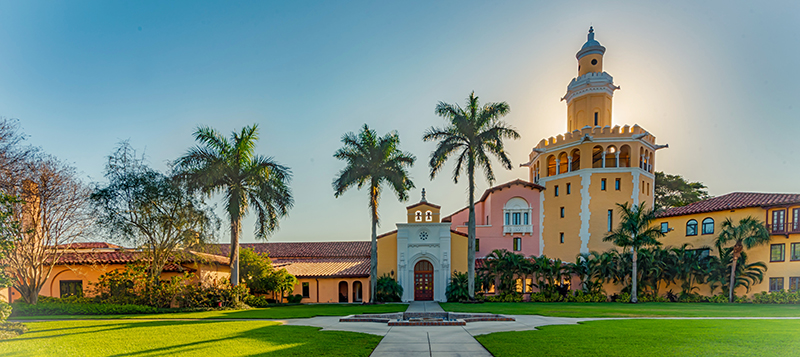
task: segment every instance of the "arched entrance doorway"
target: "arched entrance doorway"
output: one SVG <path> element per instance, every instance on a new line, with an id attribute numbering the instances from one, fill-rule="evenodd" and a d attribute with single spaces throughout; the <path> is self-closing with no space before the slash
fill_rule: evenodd
<path id="1" fill-rule="evenodd" d="M 353 302 L 362 302 L 362 284 L 360 281 L 357 281 L 353 282 Z"/>
<path id="2" fill-rule="evenodd" d="M 421 260 L 414 266 L 414 301 L 429 301 L 433 300 L 433 266 L 428 260 Z"/>
<path id="3" fill-rule="evenodd" d="M 345 303 L 349 302 L 348 299 L 348 283 L 345 281 L 341 281 L 339 284 L 339 302 L 341 303 Z"/>

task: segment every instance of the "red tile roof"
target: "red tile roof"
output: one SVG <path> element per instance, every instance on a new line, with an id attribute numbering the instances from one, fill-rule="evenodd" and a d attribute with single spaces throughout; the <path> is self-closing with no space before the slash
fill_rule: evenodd
<path id="1" fill-rule="evenodd" d="M 368 277 L 370 268 L 370 257 L 364 258 L 322 258 L 300 259 L 273 259 L 273 265 L 277 268 L 286 268 L 289 273 L 299 278 L 319 278 Z"/>
<path id="2" fill-rule="evenodd" d="M 661 212 L 658 217 L 667 217 L 701 213 L 755 207 L 769 207 L 800 203 L 800 194 L 766 193 L 738 192 L 734 192 L 728 194 L 704 200 L 681 207 L 674 207 Z"/>
<path id="3" fill-rule="evenodd" d="M 62 249 L 92 249 L 101 248 L 116 249 L 123 248 L 121 246 L 105 242 L 78 242 L 74 243 L 58 245 L 57 248 Z"/>
<path id="4" fill-rule="evenodd" d="M 370 257 L 370 241 L 331 241 L 329 242 L 304 242 L 282 243 L 248 243 L 240 244 L 240 248 L 248 248 L 253 250 L 258 253 L 269 253 L 269 257 L 273 260 L 277 258 L 323 258 L 346 257 Z M 217 248 L 220 255 L 229 255 L 230 249 L 230 244 L 217 244 L 210 248 Z M 217 253 L 217 251 L 212 250 L 212 252 Z"/>
<path id="5" fill-rule="evenodd" d="M 94 264 L 125 264 L 143 261 L 147 259 L 144 253 L 140 251 L 127 251 L 119 250 L 108 252 L 67 252 L 62 254 L 57 261 L 57 264 L 73 265 Z M 227 257 L 204 253 L 190 251 L 182 257 L 171 259 L 172 264 L 168 264 L 168 266 L 174 266 L 177 270 L 177 260 L 181 263 L 201 262 L 214 263 L 228 265 L 230 260 Z"/>
<path id="6" fill-rule="evenodd" d="M 489 195 L 497 191 L 507 188 L 509 188 L 514 185 L 522 185 L 529 188 L 541 190 L 545 190 L 545 187 L 540 185 L 519 179 L 517 179 L 512 181 L 492 187 L 484 191 L 483 195 L 481 197 L 475 204 L 485 201 Z M 467 206 L 441 219 L 442 222 L 451 222 L 453 216 L 469 208 L 469 206 Z"/>

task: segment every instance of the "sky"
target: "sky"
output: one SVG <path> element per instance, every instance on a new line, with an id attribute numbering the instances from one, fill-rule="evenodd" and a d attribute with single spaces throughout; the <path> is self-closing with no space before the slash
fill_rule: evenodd
<path id="1" fill-rule="evenodd" d="M 570 80 L 577 75 L 576 54 L 592 24 L 598 41 L 607 48 L 603 66 L 621 88 L 614 96 L 613 124 L 639 124 L 670 148 L 658 151 L 655 169 L 705 183 L 713 196 L 735 191 L 800 192 L 800 165 L 797 136 L 800 131 L 800 88 L 796 80 L 799 54 L 800 1 L 436 1 L 289 1 L 285 2 L 121 1 L 0 1 L 0 116 L 18 119 L 30 143 L 75 166 L 87 183 L 102 182 L 105 160 L 119 141 L 127 140 L 161 170 L 195 144 L 192 134 L 199 125 L 211 126 L 226 134 L 257 122 L 261 131 L 257 152 L 291 168 L 295 206 L 269 241 L 369 240 L 368 192 L 354 189 L 335 199 L 331 183 L 344 163 L 332 157 L 344 133 L 358 130 L 365 122 L 382 134 L 396 129 L 403 149 L 418 158 L 410 173 L 416 186 L 407 202 L 401 202 L 387 189 L 380 200 L 381 234 L 405 219 L 405 207 L 419 200 L 421 188 L 426 188 L 428 201 L 441 205 L 445 215 L 467 205 L 466 180 L 453 184 L 449 167 L 433 180 L 429 179 L 428 157 L 436 144 L 421 141 L 425 129 L 446 124 L 433 111 L 439 101 L 463 105 L 471 90 L 484 102 L 508 102 L 512 111 L 503 119 L 518 130 L 523 138 L 506 144 L 515 169 L 507 171 L 496 165 L 497 184 L 529 176 L 520 165 L 540 140 L 566 132 L 566 104 L 560 101 Z M 244 221 L 243 242 L 254 242 L 254 219 Z M 478 195 L 490 185 L 480 177 Z M 229 240 L 223 230 L 220 241 Z"/>

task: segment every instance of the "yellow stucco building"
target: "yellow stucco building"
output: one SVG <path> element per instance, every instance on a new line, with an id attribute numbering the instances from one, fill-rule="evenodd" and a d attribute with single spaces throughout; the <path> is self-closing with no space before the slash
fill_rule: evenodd
<path id="1" fill-rule="evenodd" d="M 594 37 L 594 30 L 590 28 L 587 41 L 576 55 L 578 62 L 578 77 L 572 79 L 563 98 L 567 105 L 567 133 L 541 140 L 533 149 L 525 166 L 529 168 L 530 181 L 545 187 L 539 202 L 540 210 L 539 254 L 572 262 L 578 254 L 593 251 L 606 251 L 614 246 L 601 240 L 618 222 L 617 203 L 628 202 L 634 204 L 645 202 L 649 207 L 653 207 L 655 152 L 667 146 L 657 144 L 654 136 L 637 125 L 612 126 L 612 105 L 614 91 L 619 89 L 609 74 L 603 71 L 603 56 L 606 50 Z"/>

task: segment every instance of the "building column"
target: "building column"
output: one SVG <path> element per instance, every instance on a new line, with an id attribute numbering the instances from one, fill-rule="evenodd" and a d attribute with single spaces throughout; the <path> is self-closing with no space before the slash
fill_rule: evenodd
<path id="1" fill-rule="evenodd" d="M 620 153 L 618 150 L 615 155 L 616 163 L 616 167 L 620 167 Z"/>
<path id="2" fill-rule="evenodd" d="M 571 171 L 572 156 L 568 156 L 568 165 L 567 163 L 568 168 L 567 172 L 571 172 L 572 170 Z"/>
<path id="3" fill-rule="evenodd" d="M 556 175 L 557 175 L 561 173 L 560 170 L 560 161 L 559 159 L 555 159 L 556 169 Z"/>
<path id="4" fill-rule="evenodd" d="M 605 149 L 602 154 L 602 166 L 600 167 L 605 168 L 606 166 L 606 158 L 607 152 Z"/>

